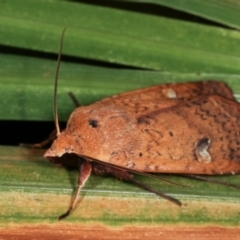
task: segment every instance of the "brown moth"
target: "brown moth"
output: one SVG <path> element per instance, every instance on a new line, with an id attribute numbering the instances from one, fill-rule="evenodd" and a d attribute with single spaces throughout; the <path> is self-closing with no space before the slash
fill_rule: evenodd
<path id="1" fill-rule="evenodd" d="M 173 84 L 165 84 L 128 92 L 107 98 L 87 106 L 76 108 L 68 120 L 66 129 L 60 133 L 58 125 L 57 137 L 50 148 L 46 152 L 44 156 L 51 162 L 58 164 L 75 161 L 79 167 L 79 176 L 77 192 L 69 209 L 60 219 L 70 214 L 74 207 L 81 189 L 92 172 L 102 175 L 109 174 L 113 175 L 120 179 L 130 181 L 175 203 L 181 205 L 178 200 L 157 191 L 135 180 L 132 173 L 139 173 L 145 175 L 152 173 L 197 174 L 204 175 L 236 174 L 240 172 L 240 105 L 236 102 L 230 89 L 223 82 L 215 81 L 202 81 L 196 82 Z"/>

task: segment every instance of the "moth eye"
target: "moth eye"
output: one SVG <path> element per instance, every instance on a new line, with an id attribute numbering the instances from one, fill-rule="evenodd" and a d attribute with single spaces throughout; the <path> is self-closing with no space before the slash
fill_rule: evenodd
<path id="1" fill-rule="evenodd" d="M 94 128 L 96 128 L 100 125 L 98 125 L 98 120 L 93 119 L 89 119 L 89 125 Z"/>

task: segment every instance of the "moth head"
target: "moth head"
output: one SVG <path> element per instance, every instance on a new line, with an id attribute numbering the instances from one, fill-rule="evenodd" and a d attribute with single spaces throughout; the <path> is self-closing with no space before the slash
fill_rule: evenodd
<path id="1" fill-rule="evenodd" d="M 103 106 L 100 104 L 94 104 L 87 107 L 79 107 L 72 113 L 68 121 L 66 129 L 62 132 L 58 134 L 57 138 L 53 143 L 50 149 L 48 149 L 44 156 L 47 158 L 60 157 L 66 153 L 74 153 L 78 155 L 107 161 L 110 157 L 112 152 L 116 152 L 127 148 L 132 140 L 132 131 L 131 131 L 135 124 L 134 119 L 131 119 L 127 113 L 118 108 L 117 109 L 110 106 Z"/>

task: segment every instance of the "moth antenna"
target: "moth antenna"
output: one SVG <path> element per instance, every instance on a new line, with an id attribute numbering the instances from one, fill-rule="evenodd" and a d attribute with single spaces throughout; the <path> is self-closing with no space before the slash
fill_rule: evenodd
<path id="1" fill-rule="evenodd" d="M 57 94 L 57 90 L 58 78 L 60 65 L 62 52 L 63 43 L 64 35 L 66 28 L 66 26 L 63 30 L 61 38 L 59 51 L 58 56 L 56 71 L 55 75 L 54 88 L 54 100 L 53 104 L 54 110 L 54 116 L 56 131 L 56 132 L 57 137 L 60 133 L 59 121 L 57 107 L 56 100 Z"/>
<path id="2" fill-rule="evenodd" d="M 78 102 L 77 98 L 75 96 L 72 92 L 70 92 L 68 93 L 73 102 L 76 107 L 78 107 L 83 106 L 79 103 L 81 102 Z"/>

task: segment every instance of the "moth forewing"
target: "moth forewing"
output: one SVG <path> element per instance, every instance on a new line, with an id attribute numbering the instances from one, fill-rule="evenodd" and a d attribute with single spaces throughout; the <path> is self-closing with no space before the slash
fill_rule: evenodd
<path id="1" fill-rule="evenodd" d="M 140 144 L 139 149 L 141 149 L 138 160 L 132 161 L 132 165 L 137 166 L 139 170 L 143 170 L 149 172 L 161 172 L 191 174 L 209 174 L 213 175 L 237 173 L 240 171 L 240 152 L 239 148 L 240 114 L 240 107 L 239 103 L 224 98 L 218 95 L 211 95 L 209 96 L 202 96 L 195 99 L 184 102 L 176 106 L 153 112 L 142 116 L 138 118 L 139 125 L 138 126 Z M 141 162 L 141 158 L 149 160 Z"/>

